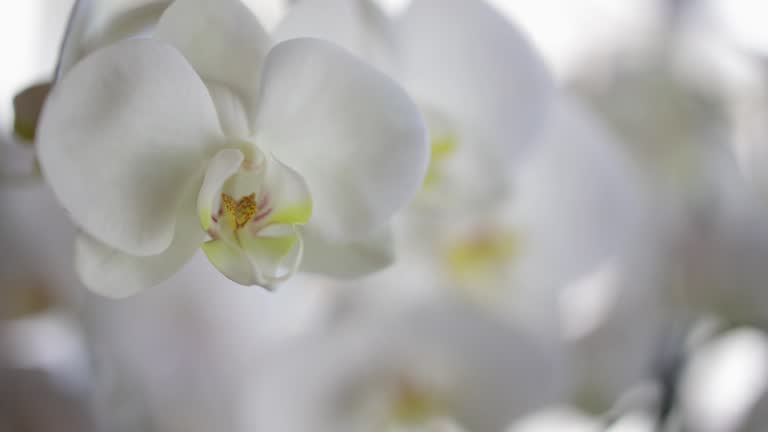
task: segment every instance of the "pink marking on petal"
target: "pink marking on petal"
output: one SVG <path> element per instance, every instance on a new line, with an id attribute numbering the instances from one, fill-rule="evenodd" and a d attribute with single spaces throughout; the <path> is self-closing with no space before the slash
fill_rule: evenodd
<path id="1" fill-rule="evenodd" d="M 270 214 L 272 213 L 272 208 L 268 208 L 263 211 L 257 214 L 252 220 L 253 222 L 257 222 L 262 220 Z"/>
<path id="2" fill-rule="evenodd" d="M 258 204 L 259 209 L 260 208 L 264 208 L 268 207 L 269 197 L 269 192 L 265 192 L 263 196 L 261 198 Z"/>

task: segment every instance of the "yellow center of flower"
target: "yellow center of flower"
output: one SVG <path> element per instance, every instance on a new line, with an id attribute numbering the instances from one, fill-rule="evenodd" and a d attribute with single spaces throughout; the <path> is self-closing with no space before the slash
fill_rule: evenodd
<path id="1" fill-rule="evenodd" d="M 391 407 L 390 416 L 391 426 L 399 425 L 404 426 L 422 425 L 428 423 L 432 420 L 443 416 L 447 410 L 446 402 L 433 393 L 404 378 L 400 380 L 395 391 L 393 403 Z"/>
<path id="2" fill-rule="evenodd" d="M 236 224 L 237 229 L 241 228 L 247 224 L 257 214 L 259 210 L 254 193 L 236 200 L 226 193 L 221 193 L 222 204 L 222 208 L 225 213 L 233 218 Z"/>
<path id="3" fill-rule="evenodd" d="M 456 153 L 458 147 L 457 138 L 453 135 L 445 135 L 437 137 L 432 140 L 431 147 L 430 161 L 423 185 L 424 188 L 430 188 L 438 184 L 441 178 L 441 167 L 446 160 Z"/>
<path id="4" fill-rule="evenodd" d="M 405 425 L 410 425 L 423 423 L 438 414 L 439 410 L 436 401 L 422 390 L 405 380 L 399 384 L 397 389 L 394 406 L 392 408 L 392 417 L 397 423 Z"/>
<path id="5" fill-rule="evenodd" d="M 514 231 L 489 229 L 478 232 L 471 236 L 448 247 L 444 253 L 444 261 L 450 275 L 460 284 L 470 286 L 476 286 L 477 284 L 497 282 L 502 273 L 520 253 L 521 242 L 519 237 Z"/>

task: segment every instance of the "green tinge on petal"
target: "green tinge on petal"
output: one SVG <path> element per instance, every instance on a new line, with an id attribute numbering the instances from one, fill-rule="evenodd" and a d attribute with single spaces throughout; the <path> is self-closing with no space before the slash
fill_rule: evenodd
<path id="1" fill-rule="evenodd" d="M 208 231 L 212 225 L 212 215 L 213 211 L 212 207 L 203 207 L 198 209 L 198 216 L 202 227 L 204 231 Z"/>
<path id="2" fill-rule="evenodd" d="M 254 283 L 270 290 L 274 289 L 277 284 L 291 277 L 298 269 L 303 253 L 303 243 L 298 229 L 292 225 L 272 225 L 258 231 L 245 229 L 238 231 L 238 237 L 243 251 L 247 256 L 253 268 Z"/>
<path id="3" fill-rule="evenodd" d="M 252 270 L 250 262 L 245 254 L 240 250 L 231 246 L 222 240 L 211 240 L 202 244 L 201 247 L 211 263 L 225 276 L 233 281 L 242 285 L 252 285 L 253 281 Z"/>
<path id="4" fill-rule="evenodd" d="M 435 405 L 435 402 L 425 395 L 413 392 L 401 391 L 392 409 L 392 418 L 396 424 L 403 425 L 417 425 L 425 423 L 430 419 L 436 416 L 439 411 Z"/>
<path id="5" fill-rule="evenodd" d="M 453 135 L 443 135 L 433 139 L 431 145 L 430 161 L 423 185 L 423 187 L 428 188 L 435 186 L 439 181 L 441 177 L 441 166 L 444 161 L 454 155 L 458 148 L 458 139 Z"/>
<path id="6" fill-rule="evenodd" d="M 405 428 L 410 429 L 414 427 L 427 429 L 432 422 L 442 418 L 451 418 L 454 404 L 447 395 L 432 388 L 427 388 L 412 382 L 406 377 L 401 377 L 392 395 L 389 419 L 389 429 L 398 429 Z"/>
<path id="7" fill-rule="evenodd" d="M 303 203 L 298 205 L 281 208 L 276 210 L 270 219 L 270 222 L 277 224 L 296 225 L 302 225 L 308 222 L 312 214 L 313 205 L 311 200 L 308 200 Z"/>
<path id="8" fill-rule="evenodd" d="M 276 265 L 288 255 L 296 244 L 298 239 L 298 234 L 277 237 L 257 236 L 240 236 L 241 243 L 246 252 L 253 257 L 264 257 L 271 261 Z"/>
<path id="9" fill-rule="evenodd" d="M 444 256 L 449 272 L 458 282 L 473 286 L 496 277 L 499 271 L 503 269 L 521 253 L 522 242 L 517 232 L 506 230 L 492 230 L 479 233 L 447 249 Z"/>

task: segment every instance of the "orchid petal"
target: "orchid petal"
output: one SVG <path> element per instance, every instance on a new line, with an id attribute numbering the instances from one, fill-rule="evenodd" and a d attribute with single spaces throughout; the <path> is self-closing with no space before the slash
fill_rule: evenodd
<path id="1" fill-rule="evenodd" d="M 441 362 L 436 365 L 455 371 L 456 380 L 451 387 L 456 392 L 452 401 L 456 420 L 469 431 L 490 432 L 503 430 L 515 419 L 541 408 L 558 399 L 562 389 L 562 364 L 559 351 L 547 344 L 548 340 L 540 340 L 518 328 L 489 318 L 483 310 L 447 302 L 435 302 L 427 306 L 414 309 L 410 318 L 393 321 L 391 338 L 384 336 L 383 340 L 399 340 L 392 345 L 400 344 L 405 358 L 422 357 Z"/>
<path id="2" fill-rule="evenodd" d="M 394 242 L 391 230 L 388 228 L 362 240 L 344 244 L 333 243 L 325 241 L 309 232 L 303 232 L 304 246 L 304 257 L 301 264 L 302 271 L 322 274 L 334 277 L 349 279 L 361 277 L 383 269 L 389 267 L 395 260 Z"/>
<path id="3" fill-rule="evenodd" d="M 383 71 L 395 76 L 397 68 L 396 47 L 396 39 L 393 23 L 373 1 L 367 0 L 304 0 L 296 3 L 274 31 L 273 37 L 278 41 L 302 37 L 314 37 L 332 42 L 348 50 Z"/>
<path id="4" fill-rule="evenodd" d="M 255 283 L 268 289 L 272 289 L 278 283 L 287 279 L 297 272 L 303 253 L 303 244 L 302 239 L 295 226 L 288 225 L 272 225 L 256 233 L 250 230 L 241 231 L 239 238 L 244 250 L 252 265 L 255 278 Z"/>
<path id="5" fill-rule="evenodd" d="M 343 321 L 340 327 L 332 327 L 279 351 L 262 362 L 250 381 L 240 413 L 238 426 L 245 430 L 276 430 L 287 432 L 311 430 L 321 432 L 357 431 L 384 426 L 383 430 L 431 430 L 417 422 L 400 425 L 399 411 L 392 410 L 402 403 L 408 415 L 408 408 L 423 409 L 427 422 L 431 413 L 443 419 L 455 419 L 468 430 L 479 432 L 501 431 L 515 419 L 556 400 L 560 390 L 559 356 L 529 335 L 490 319 L 486 314 L 466 308 L 439 303 L 428 307 L 413 308 L 393 316 L 387 314 L 356 321 Z M 403 401 L 397 399 L 403 383 L 411 385 L 417 399 Z M 292 392 L 285 399 L 273 396 L 287 386 L 301 386 L 302 392 Z M 306 367 L 306 358 L 312 358 L 313 367 Z"/>
<path id="6" fill-rule="evenodd" d="M 60 202 L 84 231 L 107 246 L 134 255 L 157 255 L 172 243 L 176 213 L 183 190 L 191 183 L 198 181 L 205 154 L 222 140 L 212 102 L 204 85 L 181 55 L 171 47 L 157 41 L 136 39 L 122 42 L 95 53 L 74 67 L 53 90 L 44 109 L 38 132 L 39 157 L 43 171 Z"/>
<path id="7" fill-rule="evenodd" d="M 301 261 L 303 249 L 302 239 L 295 227 L 287 225 L 273 225 L 257 233 L 247 229 L 238 233 L 239 244 L 235 245 L 223 239 L 211 240 L 204 243 L 202 248 L 211 263 L 223 274 L 231 280 L 242 285 L 259 285 L 271 290 L 276 284 L 285 280 L 295 274 Z"/>
<path id="8" fill-rule="evenodd" d="M 169 42 L 180 50 L 204 80 L 226 86 L 243 99 L 241 102 L 246 109 L 252 109 L 257 97 L 262 64 L 271 44 L 270 38 L 251 11 L 238 0 L 222 0 L 214 2 L 207 0 L 176 0 L 165 12 L 158 23 L 154 37 Z"/>
<path id="9" fill-rule="evenodd" d="M 65 37 L 60 50 L 56 73 L 57 81 L 85 56 L 95 50 L 117 42 L 123 39 L 141 34 L 147 31 L 156 23 L 171 0 L 78 0 L 73 7 Z"/>
<path id="10" fill-rule="evenodd" d="M 233 138 L 244 137 L 251 135 L 250 127 L 244 102 L 240 95 L 230 87 L 219 83 L 209 81 L 206 84 L 216 107 L 221 126 L 226 135 Z"/>
<path id="11" fill-rule="evenodd" d="M 415 0 L 401 18 L 399 33 L 402 38 L 399 43 L 403 53 L 403 84 L 420 104 L 443 113 L 461 124 L 461 141 L 473 141 L 487 148 L 488 162 L 505 163 L 525 149 L 545 121 L 554 92 L 553 84 L 543 64 L 523 36 L 506 20 L 483 1 L 449 0 Z"/>
<path id="12" fill-rule="evenodd" d="M 211 263 L 224 275 L 231 280 L 242 285 L 250 286 L 254 284 L 254 280 L 252 272 L 252 267 L 248 258 L 244 251 L 232 245 L 228 242 L 224 240 L 211 240 L 202 244 L 201 247 Z"/>
<path id="13" fill-rule="evenodd" d="M 301 174 L 307 180 L 314 203 L 313 215 L 306 229 L 329 241 L 347 242 L 363 238 L 384 225 L 390 217 L 414 195 L 422 183 L 428 159 L 428 149 L 423 122 L 417 110 L 402 90 L 388 78 L 331 44 L 314 39 L 296 39 L 278 44 L 270 53 L 265 63 L 261 95 L 255 120 L 255 142 Z"/>
<path id="14" fill-rule="evenodd" d="M 106 245 L 86 234 L 81 234 L 76 240 L 76 267 L 82 280 L 87 287 L 96 293 L 115 298 L 123 298 L 137 293 L 143 289 L 159 284 L 169 278 L 177 272 L 194 256 L 205 236 L 194 213 L 195 201 L 193 192 L 197 192 L 194 187 L 189 187 L 178 209 L 173 240 L 167 249 L 158 255 L 144 256 L 129 255 Z"/>
<path id="15" fill-rule="evenodd" d="M 588 110 L 572 98 L 562 98 L 553 109 L 552 120 L 538 142 L 536 150 L 520 169 L 516 180 L 517 194 L 510 217 L 527 240 L 527 250 L 519 260 L 520 272 L 526 286 L 541 287 L 557 278 L 557 285 L 596 269 L 603 261 L 630 251 L 643 237 L 647 199 L 637 167 L 621 145 Z"/>
<path id="16" fill-rule="evenodd" d="M 308 222 L 312 214 L 313 204 L 307 183 L 301 175 L 272 156 L 270 163 L 266 166 L 265 182 L 269 195 L 270 206 L 273 210 L 269 217 L 270 224 L 295 224 L 302 225 Z"/>

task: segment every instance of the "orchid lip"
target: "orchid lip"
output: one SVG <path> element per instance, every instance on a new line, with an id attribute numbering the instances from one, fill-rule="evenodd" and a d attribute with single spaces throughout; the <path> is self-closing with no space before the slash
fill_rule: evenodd
<path id="1" fill-rule="evenodd" d="M 245 151 L 235 148 L 221 150 L 210 161 L 198 199 L 201 225 L 211 238 L 203 244 L 203 250 L 213 265 L 231 280 L 244 285 L 258 285 L 270 289 L 297 271 L 302 255 L 303 242 L 296 226 L 306 224 L 311 214 L 311 200 L 307 186 L 302 177 L 270 155 L 262 152 L 255 145 L 249 144 L 249 148 Z"/>

